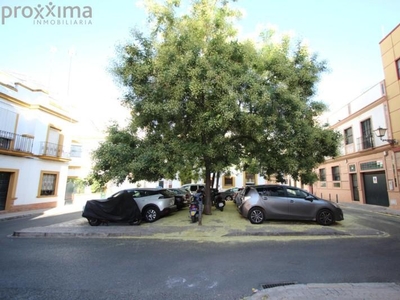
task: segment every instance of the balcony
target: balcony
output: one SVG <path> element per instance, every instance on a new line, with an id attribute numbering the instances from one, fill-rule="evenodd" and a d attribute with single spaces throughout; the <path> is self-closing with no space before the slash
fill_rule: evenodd
<path id="1" fill-rule="evenodd" d="M 13 152 L 15 152 L 32 153 L 33 141 L 33 137 L 29 136 L 21 135 L 6 131 L 0 130 L 0 150 L 7 150 Z"/>
<path id="2" fill-rule="evenodd" d="M 40 145 L 39 155 L 49 157 L 51 157 L 63 159 L 67 159 L 70 157 L 70 153 L 67 151 L 65 149 L 62 145 L 53 143 L 45 142 L 41 142 Z"/>
<path id="3" fill-rule="evenodd" d="M 374 139 L 372 135 L 368 135 L 370 136 L 365 136 L 358 138 L 357 139 L 357 151 L 360 151 L 374 148 L 375 147 L 374 143 Z"/>

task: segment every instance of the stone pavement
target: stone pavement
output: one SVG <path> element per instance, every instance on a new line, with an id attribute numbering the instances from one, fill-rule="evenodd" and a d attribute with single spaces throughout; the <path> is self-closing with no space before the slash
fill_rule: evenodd
<path id="1" fill-rule="evenodd" d="M 228 202 L 223 212 L 212 209 L 212 215 L 204 215 L 203 225 L 191 224 L 189 218 L 187 209 L 180 211 L 151 223 L 143 223 L 138 226 L 130 226 L 126 224 L 113 224 L 94 227 L 88 225 L 86 219 L 82 218 L 66 222 L 43 227 L 27 228 L 13 233 L 15 238 L 134 238 L 188 240 L 200 242 L 231 242 L 243 243 L 264 240 L 322 239 L 367 237 L 374 238 L 381 238 L 387 236 L 386 233 L 356 224 L 350 215 L 346 215 L 346 211 L 366 211 L 389 215 L 396 218 L 400 217 L 400 211 L 394 210 L 379 206 L 350 203 L 340 204 L 344 211 L 345 220 L 332 226 L 321 226 L 313 222 L 295 222 L 269 221 L 259 225 L 253 225 L 237 213 L 235 206 L 232 202 Z M 340 283 L 278 284 L 253 290 L 253 294 L 243 299 L 250 300 L 278 299 L 361 299 L 400 300 L 400 283 L 393 282 L 385 283 Z M 81 211 L 83 205 L 79 204 L 47 210 L 0 214 L 0 225 L 2 220 L 12 219 L 25 216 L 40 217 Z"/>

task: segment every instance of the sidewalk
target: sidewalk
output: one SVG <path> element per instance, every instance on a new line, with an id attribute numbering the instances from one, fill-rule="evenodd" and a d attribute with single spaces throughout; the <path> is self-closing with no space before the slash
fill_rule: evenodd
<path id="1" fill-rule="evenodd" d="M 190 223 L 187 209 L 173 213 L 172 215 L 161 218 L 153 223 L 142 222 L 141 226 L 130 226 L 124 223 L 95 226 L 90 226 L 85 218 L 80 217 L 74 220 L 49 226 L 23 229 L 13 233 L 13 237 L 41 237 L 46 238 L 50 237 L 75 238 L 79 237 L 90 238 L 137 238 L 183 240 L 190 240 L 198 242 L 235 242 L 242 243 L 265 240 L 322 239 L 336 237 L 350 238 L 355 237 L 382 237 L 387 233 L 346 221 L 346 213 L 345 220 L 330 226 L 321 226 L 313 222 L 297 222 L 269 221 L 259 225 L 253 225 L 246 219 L 240 216 L 233 202 L 228 201 L 223 213 L 212 207 L 212 215 L 203 215 L 202 226 Z M 14 218 L 28 214 L 35 214 L 44 216 L 70 212 L 79 212 L 83 209 L 79 206 L 66 206 L 61 208 L 42 211 L 34 211 L 27 213 L 15 213 L 8 216 Z M 359 209 L 358 205 L 342 206 L 346 209 Z"/>
<path id="2" fill-rule="evenodd" d="M 400 283 L 336 283 L 330 284 L 322 283 L 320 284 L 298 284 L 271 288 L 258 291 L 251 296 L 244 299 L 245 300 L 263 300 L 267 299 L 282 300 L 318 300 L 323 299 L 358 300 L 396 300 L 400 299 Z"/>
<path id="3" fill-rule="evenodd" d="M 228 201 L 223 213 L 212 208 L 212 215 L 203 215 L 203 226 L 190 223 L 187 210 L 178 211 L 172 215 L 160 219 L 153 223 L 143 223 L 138 226 L 130 226 L 126 224 L 113 224 L 95 227 L 89 226 L 87 220 L 81 217 L 75 220 L 43 227 L 27 228 L 14 233 L 14 238 L 32 238 L 36 237 L 45 238 L 130 238 L 190 240 L 201 242 L 239 242 L 243 243 L 264 240 L 282 240 L 305 239 L 376 237 L 386 236 L 384 232 L 380 232 L 370 228 L 363 227 L 346 220 L 346 210 L 367 211 L 399 217 L 400 211 L 392 210 L 384 207 L 349 203 L 340 204 L 344 211 L 345 220 L 331 226 L 321 226 L 313 222 L 280 222 L 268 221 L 261 225 L 253 225 L 237 213 L 235 205 Z M 253 290 L 253 294 L 241 300 L 283 299 L 310 300 L 329 299 L 400 300 L 400 283 L 373 283 L 341 283 L 277 284 Z M 82 211 L 82 205 L 68 205 L 60 208 L 4 214 L 0 214 L 0 220 L 12 219 L 26 216 L 47 216 Z"/>

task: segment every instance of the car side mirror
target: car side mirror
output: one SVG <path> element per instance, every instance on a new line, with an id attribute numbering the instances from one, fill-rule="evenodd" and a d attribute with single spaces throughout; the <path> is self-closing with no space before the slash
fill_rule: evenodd
<path id="1" fill-rule="evenodd" d="M 306 200 L 311 201 L 309 202 L 313 202 L 314 198 L 313 196 L 309 195 L 310 196 L 306 196 L 305 199 Z"/>

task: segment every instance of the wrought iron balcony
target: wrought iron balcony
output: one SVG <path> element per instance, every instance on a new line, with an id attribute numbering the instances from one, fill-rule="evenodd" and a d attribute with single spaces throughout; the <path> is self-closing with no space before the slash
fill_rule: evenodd
<path id="1" fill-rule="evenodd" d="M 369 136 L 363 136 L 359 138 L 357 138 L 357 150 L 360 151 L 368 149 L 371 149 L 375 147 L 374 143 L 374 139 L 372 135 L 367 135 Z"/>
<path id="2" fill-rule="evenodd" d="M 20 152 L 32 153 L 33 141 L 33 137 L 21 135 L 6 131 L 0 130 L 0 151 L 1 149 L 13 151 Z"/>
<path id="3" fill-rule="evenodd" d="M 68 158 L 70 157 L 70 153 L 63 148 L 63 146 L 58 144 L 46 142 L 41 142 L 40 144 L 40 148 L 39 155 L 62 158 Z"/>

